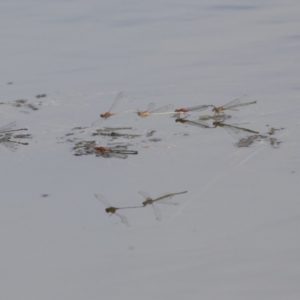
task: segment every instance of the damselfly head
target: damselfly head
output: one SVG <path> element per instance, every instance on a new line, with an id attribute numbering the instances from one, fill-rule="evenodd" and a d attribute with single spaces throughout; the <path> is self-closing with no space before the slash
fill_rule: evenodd
<path id="1" fill-rule="evenodd" d="M 116 212 L 117 208 L 113 207 L 109 207 L 107 208 L 106 209 L 107 214 L 108 213 L 112 213 L 112 214 Z"/>
<path id="2" fill-rule="evenodd" d="M 153 200 L 151 199 L 149 199 L 147 200 L 142 203 L 144 207 L 145 206 L 153 203 Z"/>

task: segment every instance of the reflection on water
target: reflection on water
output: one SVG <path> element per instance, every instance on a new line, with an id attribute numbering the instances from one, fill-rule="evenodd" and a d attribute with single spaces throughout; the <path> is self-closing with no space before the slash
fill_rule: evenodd
<path id="1" fill-rule="evenodd" d="M 281 143 L 282 142 L 277 139 L 278 138 L 270 137 L 270 135 L 274 135 L 277 131 L 283 130 L 285 128 L 273 128 L 272 126 L 266 134 L 259 134 L 251 135 L 247 137 L 240 139 L 235 145 L 238 147 L 248 147 L 256 141 L 260 141 L 258 142 L 264 141 L 269 142 L 272 147 L 275 148 L 279 148 L 279 146 Z"/>
<path id="2" fill-rule="evenodd" d="M 128 147 L 130 145 L 116 145 L 112 147 L 108 146 L 100 146 L 95 142 L 97 141 L 81 141 L 77 143 L 76 142 L 73 148 L 73 154 L 76 156 L 94 154 L 97 156 L 101 156 L 106 158 L 110 158 L 112 157 L 125 159 L 130 155 L 134 155 L 138 154 L 138 151 L 133 150 L 129 150 Z"/>
<path id="3" fill-rule="evenodd" d="M 19 134 L 15 135 L 15 132 L 28 130 L 25 128 L 14 129 L 16 126 L 16 122 L 12 122 L 0 128 L 0 144 L 8 149 L 8 150 L 13 151 L 17 150 L 19 145 L 28 145 L 28 143 L 16 141 L 11 139 L 28 139 L 33 137 L 29 134 Z"/>
<path id="4" fill-rule="evenodd" d="M 175 122 L 179 122 L 185 124 L 196 126 L 202 128 L 214 128 L 209 125 L 209 124 L 204 121 L 198 119 L 194 120 L 190 120 L 183 118 L 179 118 L 175 120 Z"/>
<path id="5" fill-rule="evenodd" d="M 277 138 L 269 137 L 269 135 L 274 135 L 278 131 L 284 128 L 277 129 L 272 127 L 266 134 L 261 134 L 258 132 L 251 129 L 239 126 L 239 124 L 228 124 L 223 122 L 232 116 L 228 115 L 222 114 L 217 114 L 213 116 L 200 116 L 200 118 L 195 120 L 190 120 L 186 118 L 178 118 L 174 121 L 185 124 L 196 126 L 204 129 L 221 127 L 225 129 L 233 138 L 239 141 L 234 145 L 237 147 L 248 147 L 256 141 L 268 141 L 273 148 L 278 148 L 281 143 Z M 211 125 L 204 120 L 214 120 Z M 252 102 L 246 103 L 246 105 L 254 103 Z"/>
<path id="6" fill-rule="evenodd" d="M 254 134 L 258 134 L 260 133 L 246 128 L 228 124 L 216 121 L 214 123 L 213 121 L 213 126 L 216 127 L 220 127 L 224 128 L 227 132 L 235 138 L 242 133 L 247 134 L 251 133 Z"/>
<path id="7" fill-rule="evenodd" d="M 273 148 L 278 148 L 280 143 L 277 139 L 268 137 L 269 135 L 273 135 L 280 129 L 271 128 L 267 135 L 261 134 L 257 131 L 245 127 L 238 124 L 229 124 L 224 122 L 232 117 L 226 112 L 231 111 L 237 111 L 237 108 L 257 103 L 256 101 L 242 103 L 240 99 L 234 99 L 228 103 L 218 107 L 212 104 L 203 104 L 190 107 L 176 109 L 171 111 L 173 104 L 171 104 L 155 109 L 155 103 L 150 103 L 147 110 L 143 111 L 137 111 L 129 110 L 124 113 L 136 113 L 142 117 L 156 115 L 172 114 L 177 117 L 174 121 L 190 126 L 190 125 L 205 129 L 213 129 L 219 127 L 223 128 L 238 141 L 235 145 L 237 147 L 248 147 L 256 141 L 267 141 L 271 144 Z M 107 158 L 115 157 L 124 159 L 133 154 L 137 154 L 137 150 L 131 150 L 127 148 L 130 145 L 113 147 L 107 146 L 98 146 L 99 142 L 92 139 L 87 141 L 86 136 L 94 137 L 97 136 L 124 143 L 124 139 L 136 139 L 136 144 L 140 146 L 144 147 L 145 139 L 139 138 L 147 138 L 148 142 L 161 142 L 163 139 L 154 135 L 160 132 L 157 130 L 150 130 L 137 133 L 136 128 L 128 126 L 108 127 L 102 127 L 95 129 L 92 127 L 84 127 L 78 126 L 73 128 L 70 132 L 65 133 L 63 137 L 57 137 L 58 143 L 62 143 L 69 142 L 74 143 L 73 150 L 74 155 L 79 156 L 93 154 Z M 27 145 L 12 139 L 29 139 L 32 135 L 18 134 L 19 135 L 2 137 L 1 144 L 10 149 L 16 149 L 19 144 Z M 116 114 L 111 112 L 123 97 L 123 92 L 119 92 L 116 96 L 107 112 L 100 115 L 102 121 Z M 10 102 L 9 104 L 15 107 L 28 107 L 36 111 L 37 107 L 26 100 L 21 99 Z M 15 131 L 25 130 L 27 129 L 14 129 L 15 123 L 13 122 L 0 128 L 0 135 L 11 133 Z M 210 107 L 213 107 L 212 111 L 215 115 L 204 115 L 200 116 L 196 119 L 189 119 L 189 114 L 202 111 Z M 44 98 L 47 94 L 38 94 L 36 98 Z M 99 125 L 97 120 L 94 125 Z"/>
<path id="8" fill-rule="evenodd" d="M 28 145 L 28 143 L 20 142 L 9 139 L 12 137 L 9 135 L 7 135 L 3 137 L 0 137 L 0 144 L 5 147 L 9 150 L 13 152 L 17 150 L 19 145 Z"/>

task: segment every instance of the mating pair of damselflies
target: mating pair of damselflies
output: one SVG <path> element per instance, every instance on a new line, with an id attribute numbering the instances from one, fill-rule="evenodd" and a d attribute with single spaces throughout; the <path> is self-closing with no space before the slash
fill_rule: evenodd
<path id="1" fill-rule="evenodd" d="M 125 225 L 129 226 L 129 223 L 127 219 L 124 215 L 120 214 L 117 212 L 118 210 L 129 209 L 142 208 L 148 206 L 146 205 L 150 205 L 153 207 L 156 218 L 159 222 L 161 219 L 161 215 L 160 211 L 156 205 L 156 201 L 158 203 L 164 204 L 177 205 L 179 204 L 175 202 L 166 201 L 167 199 L 171 199 L 173 196 L 181 194 L 187 193 L 187 191 L 175 193 L 172 193 L 166 194 L 155 199 L 152 199 L 148 193 L 140 190 L 139 194 L 141 194 L 145 199 L 141 206 L 121 207 L 113 207 L 109 202 L 103 195 L 96 193 L 95 196 L 98 200 L 100 200 L 103 204 L 107 206 L 106 211 L 107 213 L 114 214 L 120 218 L 122 223 L 127 224 Z"/>
<path id="2" fill-rule="evenodd" d="M 144 117 L 152 115 L 163 114 L 172 113 L 174 112 L 166 112 L 174 107 L 173 106 L 172 104 L 171 104 L 155 109 L 155 104 L 151 102 L 148 106 L 147 110 L 141 111 L 142 110 L 132 111 L 127 111 L 130 112 L 134 112 L 138 114 L 139 116 Z M 102 114 L 100 114 L 100 119 L 92 123 L 92 126 L 98 125 L 105 119 L 117 114 L 110 111 L 114 110 L 113 109 L 121 99 L 123 96 L 123 92 L 119 92 L 116 96 L 113 102 L 108 111 Z"/>

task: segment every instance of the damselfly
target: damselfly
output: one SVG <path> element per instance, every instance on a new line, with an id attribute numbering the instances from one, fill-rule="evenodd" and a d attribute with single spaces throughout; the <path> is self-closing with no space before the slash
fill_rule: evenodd
<path id="1" fill-rule="evenodd" d="M 152 115 L 169 114 L 173 114 L 174 112 L 175 111 L 169 112 L 167 111 L 173 108 L 173 104 L 171 104 L 155 109 L 155 105 L 154 103 L 150 103 L 148 106 L 148 109 L 144 111 L 137 110 L 136 112 L 140 117 L 144 117 Z"/>
<path id="2" fill-rule="evenodd" d="M 127 224 L 125 225 L 129 226 L 129 223 L 126 217 L 118 213 L 117 214 L 117 210 L 126 209 L 136 208 L 140 208 L 143 206 L 125 207 L 115 207 L 111 206 L 111 205 L 107 199 L 102 195 L 98 193 L 93 194 L 95 195 L 96 199 L 97 199 L 103 203 L 103 204 L 108 207 L 105 209 L 106 213 L 110 213 L 112 215 L 114 214 L 120 218 L 122 223 Z"/>
<path id="3" fill-rule="evenodd" d="M 111 113 L 111 111 L 116 105 L 123 96 L 123 92 L 119 92 L 116 96 L 113 102 L 108 111 L 103 114 L 100 114 L 101 119 L 99 119 L 91 124 L 93 125 L 91 126 L 94 126 L 98 124 L 102 121 L 104 120 L 102 119 L 106 119 L 112 116 L 118 114 L 116 113 Z"/>
<path id="4" fill-rule="evenodd" d="M 235 108 L 239 107 L 257 103 L 257 101 L 250 102 L 246 103 L 241 103 L 240 99 L 236 99 L 222 106 L 217 107 L 213 106 L 215 107 L 211 110 L 216 113 L 214 114 L 224 113 L 225 110 L 228 110 L 239 111 Z"/>
<path id="5" fill-rule="evenodd" d="M 178 205 L 178 203 L 174 202 L 167 201 L 169 202 L 167 202 L 164 200 L 169 199 L 176 195 L 187 193 L 187 191 L 175 193 L 170 193 L 162 196 L 155 199 L 152 199 L 148 193 L 143 191 L 139 191 L 139 195 L 140 193 L 145 199 L 146 200 L 142 203 L 144 207 L 145 206 L 150 205 L 153 207 L 156 218 L 159 222 L 161 219 L 161 215 L 160 211 L 156 206 L 154 203 L 159 201 L 159 203 L 163 204 Z"/>

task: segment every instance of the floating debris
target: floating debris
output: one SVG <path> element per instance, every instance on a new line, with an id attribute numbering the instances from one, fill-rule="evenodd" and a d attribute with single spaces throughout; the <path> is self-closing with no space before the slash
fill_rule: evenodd
<path id="1" fill-rule="evenodd" d="M 156 132 L 153 130 L 151 131 L 150 131 L 146 133 L 146 137 L 150 137 L 154 135 L 153 134 Z"/>
<path id="2" fill-rule="evenodd" d="M 13 138 L 18 139 L 32 139 L 32 135 L 30 134 L 19 134 L 17 135 L 13 135 Z"/>
<path id="3" fill-rule="evenodd" d="M 28 108 L 35 111 L 39 109 L 36 105 L 37 104 L 28 103 L 27 104 L 28 100 L 22 99 L 17 99 L 19 100 L 15 100 L 10 103 L 12 106 L 17 107 L 23 107 Z M 41 105 L 41 103 L 38 103 L 38 105 Z"/>
<path id="4" fill-rule="evenodd" d="M 269 138 L 270 143 L 273 148 L 279 148 L 280 143 L 281 144 L 280 140 L 279 142 L 276 138 Z"/>
<path id="5" fill-rule="evenodd" d="M 278 139 L 269 137 L 265 135 L 252 135 L 245 138 L 242 138 L 239 142 L 234 145 L 237 147 L 248 147 L 254 143 L 254 141 L 268 141 L 273 148 L 279 148 L 279 146 L 281 143 Z"/>
<path id="6" fill-rule="evenodd" d="M 276 131 L 279 131 L 285 129 L 283 128 L 275 128 L 271 127 L 267 134 L 271 135 L 275 134 Z"/>
<path id="7" fill-rule="evenodd" d="M 32 104 L 29 104 L 25 105 L 25 106 L 35 111 L 39 109 L 39 108 Z"/>
<path id="8" fill-rule="evenodd" d="M 20 107 L 24 105 L 25 103 L 26 105 L 27 100 L 23 99 L 20 99 L 12 101 L 11 105 L 16 107 Z"/>
<path id="9" fill-rule="evenodd" d="M 84 155 L 93 154 L 95 153 L 95 149 L 96 141 L 81 141 L 77 143 L 76 143 L 73 148 L 73 153 L 75 156 L 79 156 Z"/>

